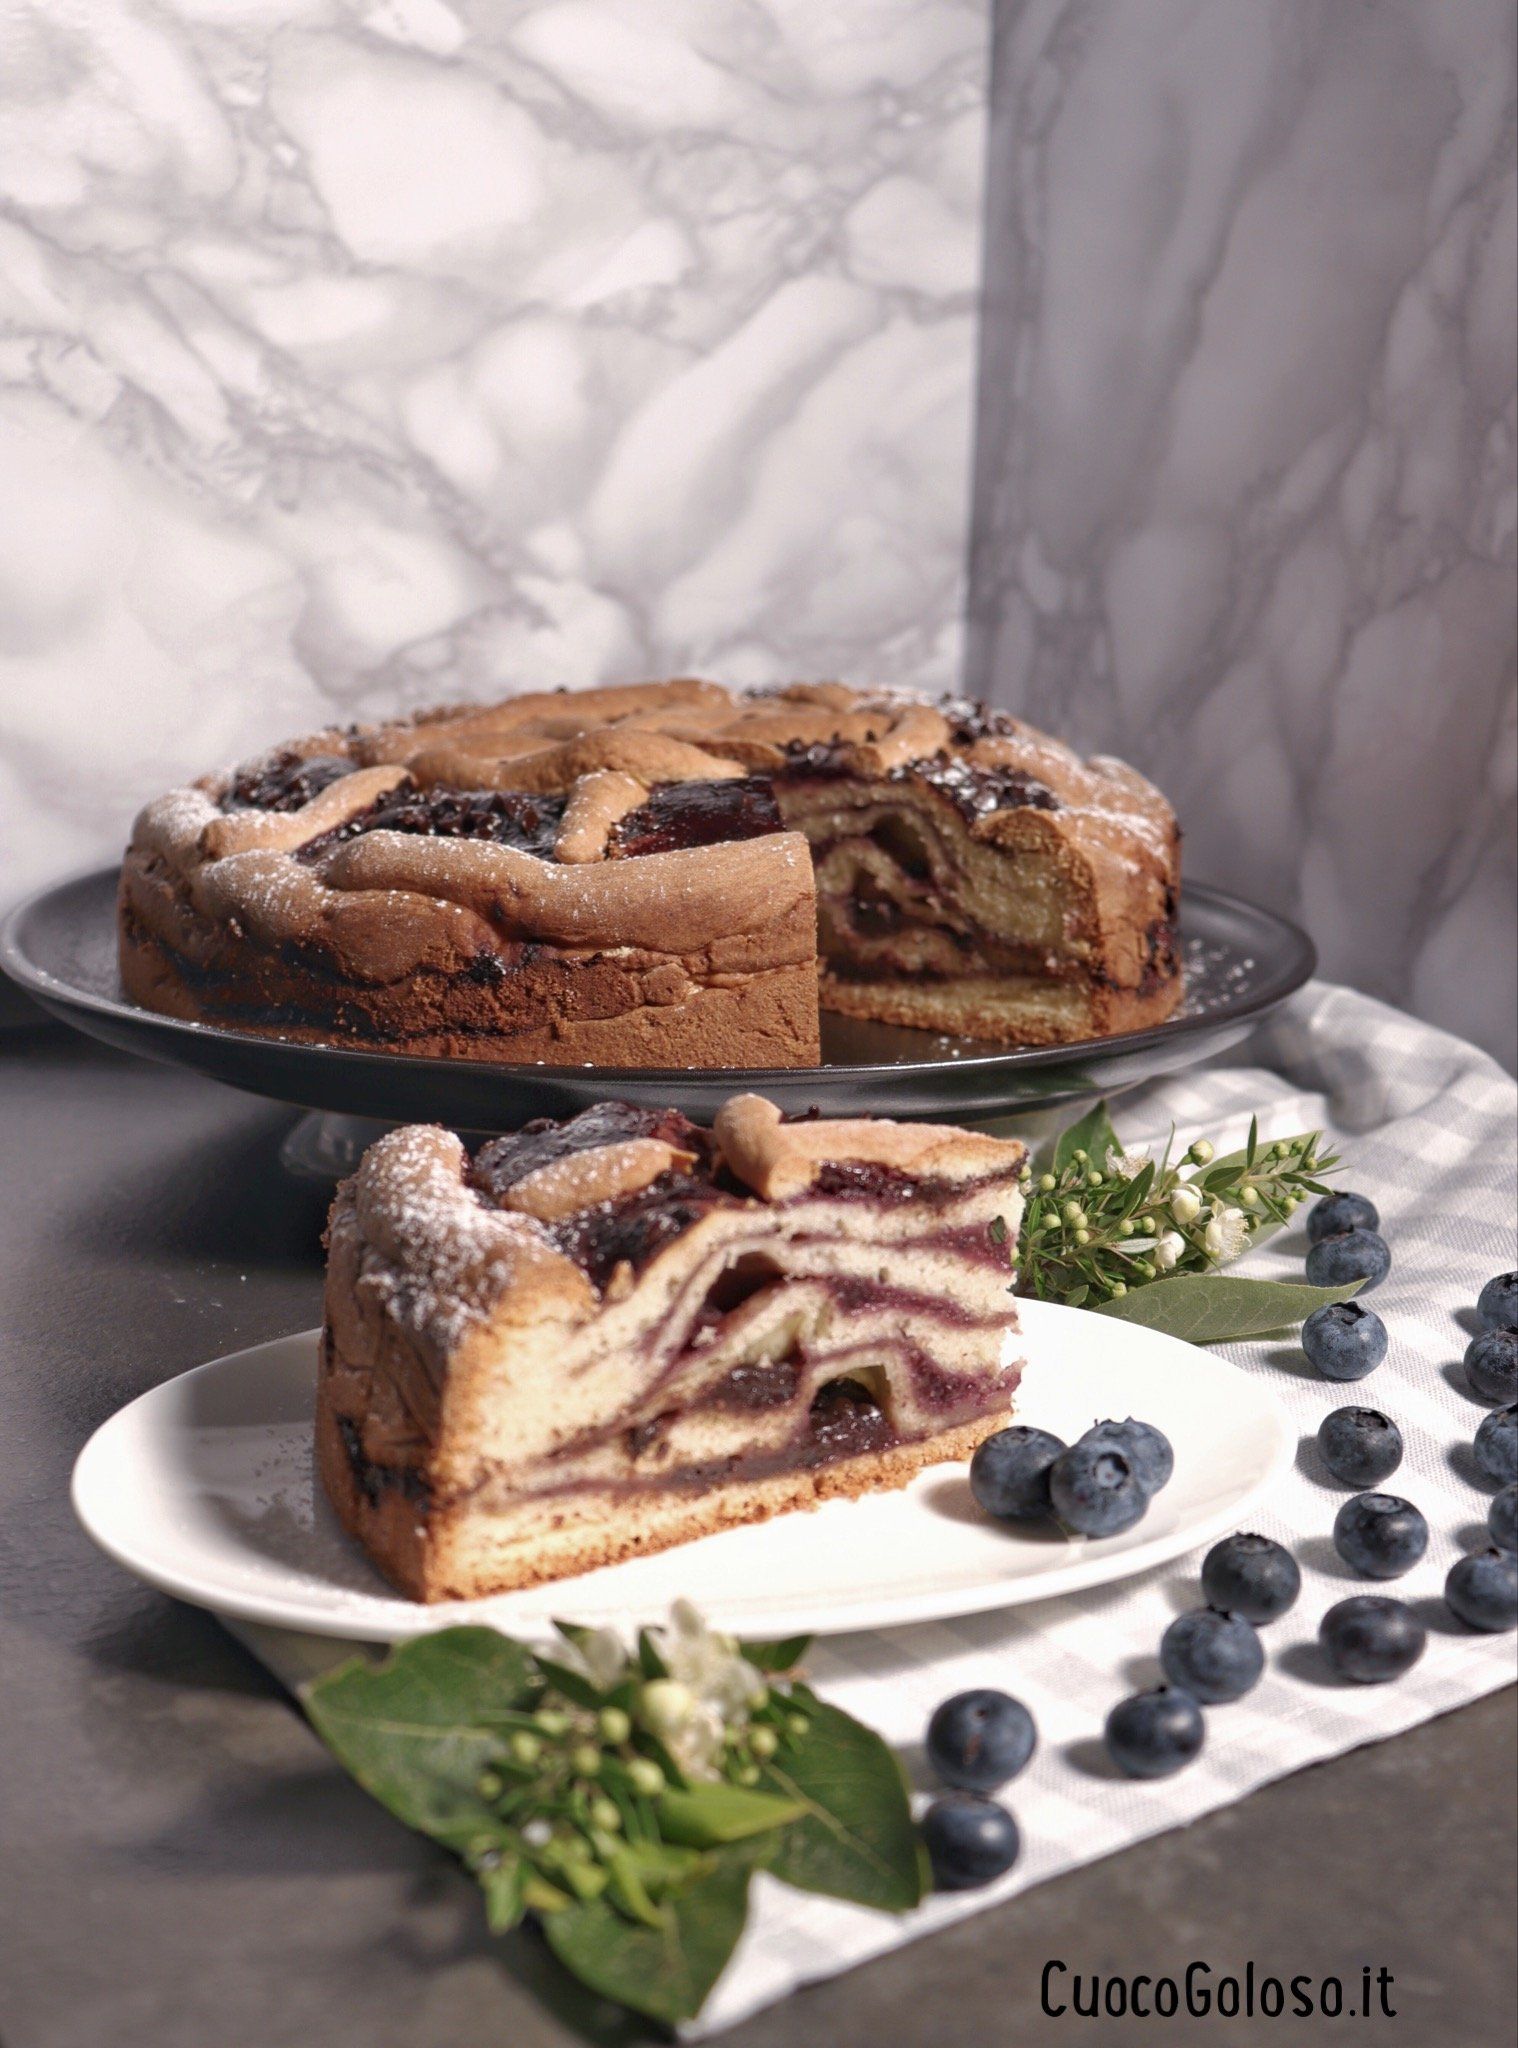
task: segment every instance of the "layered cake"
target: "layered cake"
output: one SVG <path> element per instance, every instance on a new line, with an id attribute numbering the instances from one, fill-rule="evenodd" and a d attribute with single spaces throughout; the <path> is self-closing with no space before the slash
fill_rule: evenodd
<path id="1" fill-rule="evenodd" d="M 1002 1042 L 1057 1043 L 1158 1023 L 1181 992 L 1175 942 L 1180 836 L 1166 800 L 1134 771 L 1108 758 L 1088 760 L 1003 714 L 968 703 L 813 684 L 739 695 L 705 681 L 535 694 L 381 726 L 322 731 L 156 800 L 138 816 L 120 883 L 120 962 L 127 994 L 156 1011 L 285 1036 L 427 1054 L 569 1065 L 790 1067 L 818 1061 L 818 1008 Z"/>
<path id="2" fill-rule="evenodd" d="M 470 1155 L 459 1139 L 436 1127 L 404 1127 L 376 1143 L 333 1205 L 316 1419 L 317 1466 L 338 1518 L 395 1586 L 420 1601 L 470 1597 L 536 1584 L 842 1495 L 900 1486 L 929 1463 L 963 1457 L 1006 1420 L 1017 1375 L 1011 1269 L 1021 1208 L 1022 1145 L 963 1130 L 882 1121 L 787 1120 L 761 1096 L 731 1098 L 709 1132 L 674 1112 L 605 1103 L 563 1123 L 539 1121 Z"/>

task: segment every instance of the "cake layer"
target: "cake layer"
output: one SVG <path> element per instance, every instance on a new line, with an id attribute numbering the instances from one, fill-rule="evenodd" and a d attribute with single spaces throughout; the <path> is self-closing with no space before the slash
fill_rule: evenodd
<path id="1" fill-rule="evenodd" d="M 139 815 L 123 869 L 119 925 L 122 979 L 133 999 L 171 1014 L 314 1041 L 354 1042 L 421 1053 L 564 1064 L 795 1066 L 818 1061 L 818 946 L 828 968 L 821 999 L 852 1013 L 1005 1039 L 1079 1036 L 1166 1014 L 1181 989 L 1173 943 L 1179 836 L 1163 798 L 1121 763 L 1079 758 L 1011 718 L 963 703 L 815 685 L 736 695 L 707 682 L 683 681 L 572 693 L 538 693 L 371 728 L 325 731 L 157 800 Z M 971 1000 L 979 980 L 1067 982 L 1089 991 L 1085 1001 Z"/>
<path id="2" fill-rule="evenodd" d="M 1010 1265 L 1021 1207 L 1022 1146 L 978 1134 L 868 1120 L 787 1122 L 760 1097 L 730 1101 L 709 1134 L 675 1114 L 606 1104 L 564 1124 L 536 1124 L 469 1157 L 457 1140 L 437 1130 L 405 1129 L 377 1144 L 333 1204 L 317 1437 L 325 1485 L 345 1522 L 398 1585 L 424 1599 L 476 1580 L 470 1558 L 496 1558 L 512 1585 L 681 1539 L 680 1534 L 903 1476 L 1005 1419 L 1017 1373 Z"/>

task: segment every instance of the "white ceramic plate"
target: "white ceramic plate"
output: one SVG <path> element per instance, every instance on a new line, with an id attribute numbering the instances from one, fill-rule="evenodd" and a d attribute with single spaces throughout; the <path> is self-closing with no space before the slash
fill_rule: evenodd
<path id="1" fill-rule="evenodd" d="M 100 1427 L 76 1461 L 72 1501 L 85 1529 L 107 1553 L 154 1587 L 227 1616 L 331 1636 L 389 1642 L 469 1619 L 531 1636 L 555 1617 L 626 1626 L 665 1619 L 672 1599 L 691 1598 L 714 1624 L 750 1634 L 835 1633 L 997 1608 L 1097 1585 L 1153 1567 L 1238 1526 L 1291 1459 L 1295 1436 L 1267 1386 L 1199 1348 L 1118 1321 L 1041 1303 L 1021 1303 L 1022 1354 L 1028 1360 L 1016 1416 L 1072 1439 L 1098 1417 L 1137 1415 L 1163 1428 L 1176 1449 L 1176 1475 L 1135 1529 L 1095 1542 L 994 1525 L 973 1506 L 963 1465 L 938 1465 L 899 1492 L 839 1501 L 538 1588 L 479 1601 L 423 1606 L 395 1596 L 339 1527 L 314 1478 L 310 1444 L 317 1333 L 307 1332 L 212 1361 L 144 1394 Z"/>

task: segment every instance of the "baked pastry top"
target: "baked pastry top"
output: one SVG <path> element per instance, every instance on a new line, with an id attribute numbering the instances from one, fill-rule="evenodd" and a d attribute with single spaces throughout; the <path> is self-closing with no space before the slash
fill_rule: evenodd
<path id="1" fill-rule="evenodd" d="M 900 1485 L 925 1464 L 963 1455 L 1006 1419 L 1018 1369 L 1008 1343 L 1017 1326 L 1010 1285 L 1021 1207 L 1022 1145 L 968 1131 L 874 1120 L 786 1120 L 765 1098 L 733 1097 L 707 1132 L 673 1112 L 606 1103 L 563 1123 L 540 1121 L 469 1156 L 459 1139 L 435 1127 L 406 1127 L 377 1142 L 333 1202 L 316 1427 L 319 1473 L 340 1519 L 395 1585 L 418 1599 L 465 1597 L 541 1582 L 836 1495 Z"/>
<path id="2" fill-rule="evenodd" d="M 788 1066 L 816 1063 L 819 948 L 822 1004 L 858 1015 L 1005 1040 L 1062 1041 L 1160 1019 L 1181 992 L 1174 943 L 1179 834 L 1165 799 L 1123 763 L 1079 757 L 1005 714 L 971 704 L 822 684 L 736 694 L 710 682 L 687 681 L 536 694 L 379 725 L 322 731 L 151 802 L 137 819 L 122 875 L 120 960 L 128 993 L 153 1009 L 301 1038 L 358 1042 L 420 1052 L 568 1064 Z"/>

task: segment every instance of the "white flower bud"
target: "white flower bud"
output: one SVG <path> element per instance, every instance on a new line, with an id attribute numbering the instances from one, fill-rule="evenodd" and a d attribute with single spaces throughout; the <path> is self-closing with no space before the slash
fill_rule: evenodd
<path id="1" fill-rule="evenodd" d="M 665 1739 L 675 1734 L 690 1720 L 697 1703 L 689 1687 L 676 1680 L 655 1678 L 642 1688 L 641 1699 L 643 1718 L 652 1732 Z"/>
<path id="2" fill-rule="evenodd" d="M 1173 1270 L 1185 1248 L 1185 1241 L 1178 1233 L 1171 1231 L 1161 1236 L 1155 1245 L 1151 1254 L 1152 1262 L 1160 1272 Z"/>
<path id="3" fill-rule="evenodd" d="M 1171 1214 L 1177 1222 L 1184 1226 L 1194 1222 L 1201 1211 L 1201 1199 L 1195 1190 L 1183 1184 L 1175 1190 L 1170 1203 Z"/>

